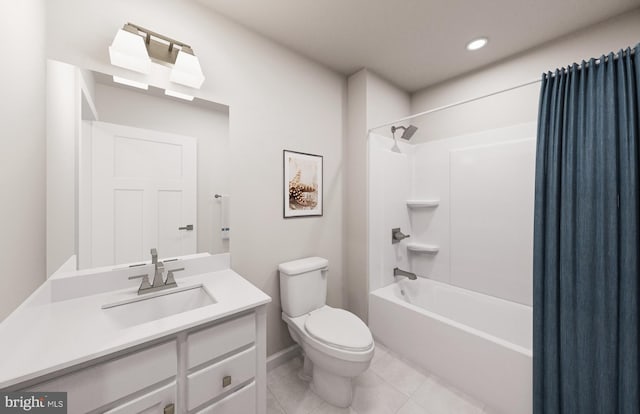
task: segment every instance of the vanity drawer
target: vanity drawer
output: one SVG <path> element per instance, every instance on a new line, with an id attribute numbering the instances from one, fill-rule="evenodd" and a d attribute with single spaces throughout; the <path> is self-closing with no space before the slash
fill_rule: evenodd
<path id="1" fill-rule="evenodd" d="M 174 381 L 167 385 L 152 391 L 132 400 L 122 404 L 104 413 L 105 414 L 127 414 L 150 413 L 162 413 L 165 407 L 170 404 L 175 404 L 176 400 L 176 382 Z"/>
<path id="2" fill-rule="evenodd" d="M 194 333 L 188 336 L 188 353 L 187 368 L 192 368 L 198 365 L 219 357 L 233 351 L 238 348 L 255 342 L 255 317 L 253 313 Z"/>
<path id="3" fill-rule="evenodd" d="M 195 372 L 187 376 L 188 400 L 188 409 L 191 410 L 216 397 L 225 391 L 251 379 L 255 376 L 256 362 L 256 351 L 254 346 L 248 349 L 201 370 Z M 225 377 L 228 377 L 228 382 L 225 382 Z"/>
<path id="4" fill-rule="evenodd" d="M 197 414 L 251 414 L 256 412 L 256 397 L 255 382 L 252 383 L 233 393 L 219 401 L 196 413 Z"/>
<path id="5" fill-rule="evenodd" d="M 29 391 L 58 391 L 67 392 L 68 413 L 78 413 L 91 411 L 161 381 L 174 377 L 177 370 L 177 354 L 175 340 L 137 352 L 72 373 L 28 388 Z"/>

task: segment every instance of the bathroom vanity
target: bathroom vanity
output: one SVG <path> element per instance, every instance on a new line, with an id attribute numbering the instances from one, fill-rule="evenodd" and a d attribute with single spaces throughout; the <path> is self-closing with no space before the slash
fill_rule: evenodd
<path id="1" fill-rule="evenodd" d="M 153 279 L 153 265 L 96 269 L 54 275 L 0 325 L 0 391 L 67 391 L 68 413 L 106 412 L 111 413 L 162 413 L 173 404 L 176 413 L 266 413 L 266 304 L 272 299 L 229 268 L 229 254 L 198 254 L 163 263 L 167 273 L 174 268 L 177 287 L 147 294 L 137 294 L 141 279 L 129 279 L 147 272 Z"/>

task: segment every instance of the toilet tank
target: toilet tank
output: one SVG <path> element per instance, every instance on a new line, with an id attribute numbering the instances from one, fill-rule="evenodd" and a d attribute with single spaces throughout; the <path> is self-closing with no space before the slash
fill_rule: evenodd
<path id="1" fill-rule="evenodd" d="M 297 317 L 326 305 L 328 260 L 320 257 L 309 257 L 280 264 L 278 267 L 280 275 L 280 295 L 282 310 L 288 315 L 292 317 Z"/>

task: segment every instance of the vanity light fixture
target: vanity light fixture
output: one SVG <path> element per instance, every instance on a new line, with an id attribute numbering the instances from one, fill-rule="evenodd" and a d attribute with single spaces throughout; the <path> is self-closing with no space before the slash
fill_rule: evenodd
<path id="1" fill-rule="evenodd" d="M 470 51 L 478 50 L 479 49 L 485 46 L 488 42 L 488 38 L 484 37 L 480 37 L 475 39 L 471 41 L 466 45 L 466 49 Z"/>
<path id="2" fill-rule="evenodd" d="M 170 81 L 194 88 L 199 89 L 205 78 L 202 72 L 198 58 L 194 55 L 193 51 L 190 47 L 186 46 L 179 51 L 170 77 Z"/>
<path id="3" fill-rule="evenodd" d="M 138 35 L 136 28 L 127 23 L 123 28 L 118 31 L 109 49 L 110 62 L 114 65 L 128 69 L 137 72 L 146 74 L 149 73 L 149 65 L 151 62 L 145 46 L 144 38 Z"/>
<path id="4" fill-rule="evenodd" d="M 200 88 L 205 78 L 202 71 L 199 60 L 195 55 L 192 48 L 184 43 L 128 22 L 117 33 L 112 44 L 109 48 L 110 60 L 113 65 L 141 73 L 149 74 L 151 62 L 172 67 L 170 79 L 173 82 L 196 89 Z"/>

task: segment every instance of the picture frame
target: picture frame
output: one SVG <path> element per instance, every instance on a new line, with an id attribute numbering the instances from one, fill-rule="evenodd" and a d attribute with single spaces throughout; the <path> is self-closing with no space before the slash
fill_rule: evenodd
<path id="1" fill-rule="evenodd" d="M 323 215 L 323 156 L 312 154 L 288 150 L 283 150 L 283 218 L 307 217 Z"/>

